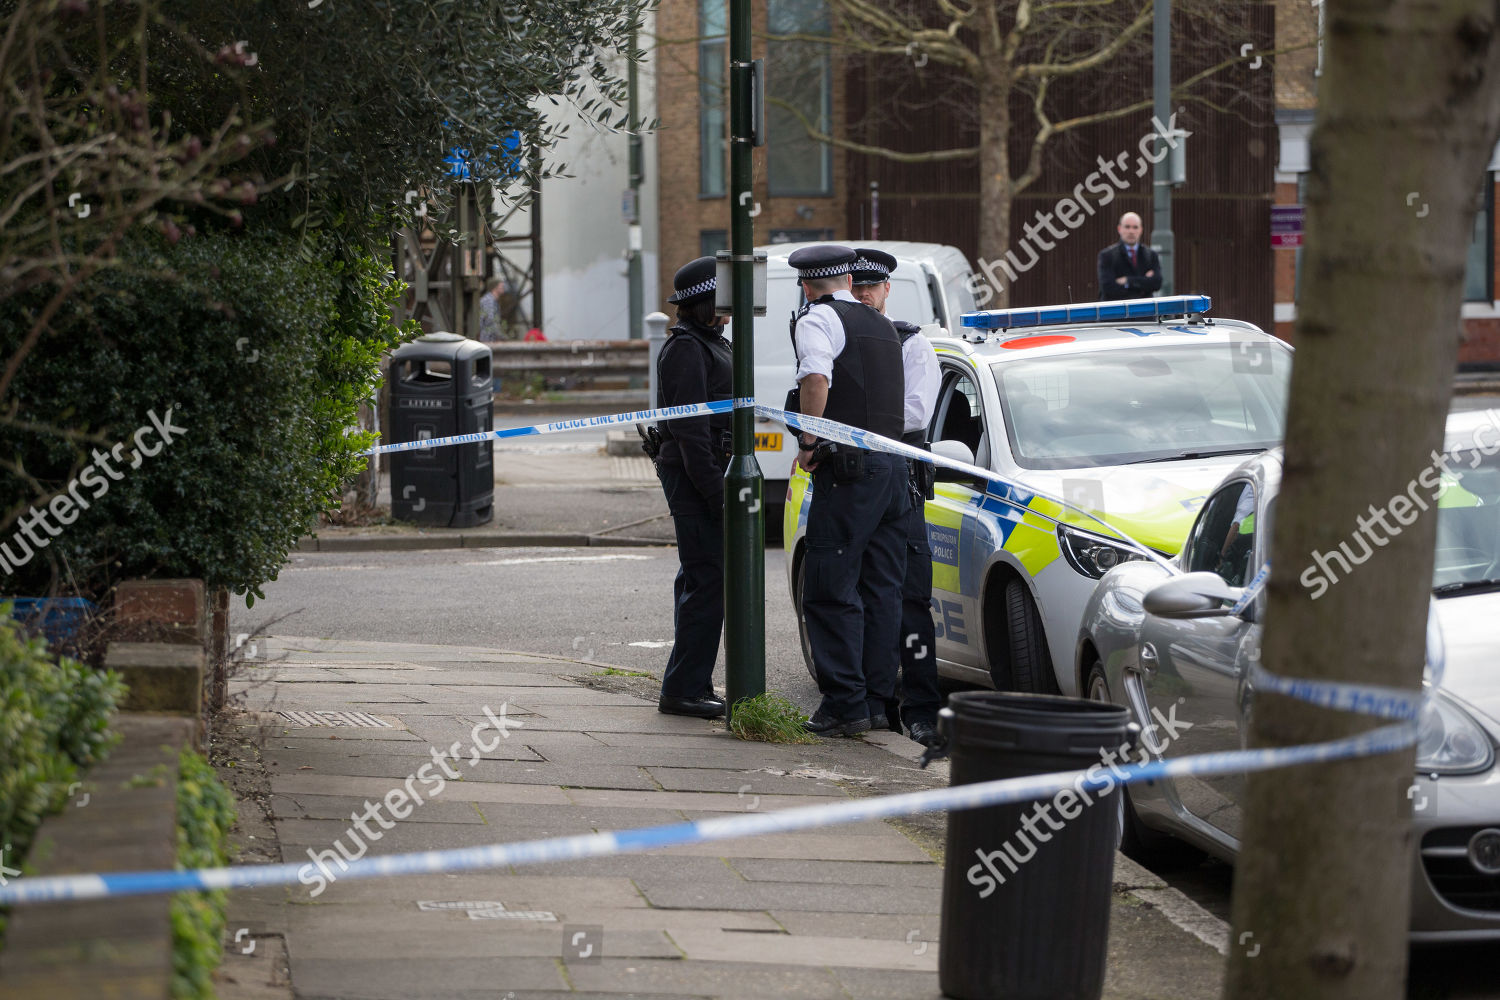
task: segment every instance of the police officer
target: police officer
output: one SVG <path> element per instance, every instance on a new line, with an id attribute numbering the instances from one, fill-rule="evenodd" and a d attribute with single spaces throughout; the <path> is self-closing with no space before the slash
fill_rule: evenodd
<path id="1" fill-rule="evenodd" d="M 822 701 L 807 727 L 822 735 L 852 735 L 886 725 L 885 704 L 894 695 L 905 538 L 904 520 L 910 505 L 906 464 L 901 457 L 828 441 L 804 431 L 799 434 L 798 464 L 811 471 L 813 486 L 806 527 L 802 603 Z M 848 247 L 827 245 L 799 249 L 789 257 L 808 302 L 794 323 L 800 411 L 893 438 L 901 436 L 903 388 L 900 342 L 890 321 L 852 296 L 850 272 L 857 255 Z"/>
<path id="2" fill-rule="evenodd" d="M 725 714 L 725 702 L 714 694 L 712 679 L 723 622 L 723 478 L 729 459 L 729 413 L 662 421 L 657 426 L 661 441 L 656 463 L 675 528 L 680 565 L 675 581 L 674 642 L 664 674 L 658 706 L 661 713 L 711 718 Z M 705 255 L 685 265 L 674 274 L 674 294 L 667 300 L 677 305 L 678 318 L 657 358 L 658 407 L 732 399 L 732 350 L 720 331 L 729 318 L 714 315 L 716 259 Z"/>
<path id="3" fill-rule="evenodd" d="M 912 504 L 905 523 L 906 543 L 899 650 L 901 667 L 900 702 L 887 704 L 886 717 L 892 729 L 899 732 L 903 723 L 912 739 L 929 747 L 939 741 L 935 720 L 941 704 L 935 661 L 935 630 L 931 610 L 932 560 L 925 519 L 925 501 L 933 497 L 934 469 L 930 463 L 907 460 Z M 927 450 L 928 425 L 933 414 L 940 383 L 940 370 L 933 345 L 915 324 L 893 319 L 902 347 L 904 393 L 902 442 Z M 885 315 L 890 289 L 889 276 L 899 266 L 894 255 L 872 248 L 858 248 L 852 276 L 853 296 Z"/>

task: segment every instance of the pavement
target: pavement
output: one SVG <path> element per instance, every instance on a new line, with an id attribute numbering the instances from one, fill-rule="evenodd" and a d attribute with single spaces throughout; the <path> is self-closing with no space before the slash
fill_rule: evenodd
<path id="1" fill-rule="evenodd" d="M 947 784 L 945 761 L 923 772 L 914 764 L 921 747 L 891 732 L 797 746 L 747 742 L 728 734 L 722 723 L 665 716 L 654 710 L 654 678 L 595 659 L 470 645 L 377 641 L 356 621 L 320 620 L 318 637 L 298 636 L 290 619 L 253 641 L 230 686 L 236 707 L 217 728 L 213 757 L 240 800 L 236 864 L 303 861 L 338 844 L 355 851 L 352 819 L 399 787 L 442 749 L 462 744 L 461 776 L 411 812 L 367 845 L 370 855 L 461 847 L 652 825 L 910 791 Z M 547 865 L 334 883 L 316 897 L 303 885 L 232 892 L 218 993 L 225 1000 L 432 998 L 676 997 L 936 998 L 945 817 L 937 814 Z M 496 546 L 671 544 L 671 522 L 648 460 L 607 454 L 603 430 L 496 443 L 496 521 L 477 530 L 384 527 L 321 530 L 303 552 Z M 1154 875 L 1117 854 L 1104 995 L 1115 1000 L 1194 1000 L 1219 996 L 1227 926 Z M 522 725 L 487 753 L 473 747 L 475 726 L 502 707 Z M 570 634 L 591 629 L 587 607 L 558 603 L 559 628 Z M 486 601 L 489 613 L 515 613 L 514 589 L 503 586 Z M 516 414 L 496 418 L 497 427 L 528 422 Z M 256 628 L 241 610 L 239 631 Z"/>
<path id="2" fill-rule="evenodd" d="M 937 998 L 944 818 L 922 816 L 679 847 L 653 852 L 486 871 L 333 882 L 317 897 L 306 885 L 233 891 L 218 991 L 221 998 L 451 998 L 660 997 Z M 459 775 L 401 819 L 364 822 L 380 839 L 365 838 L 370 855 L 460 847 L 653 825 L 909 791 L 946 784 L 946 763 L 918 770 L 915 743 L 891 733 L 800 746 L 742 742 L 720 722 L 663 716 L 597 663 L 477 647 L 283 636 L 257 640 L 231 682 L 235 706 L 215 735 L 214 760 L 241 800 L 236 863 L 308 861 L 310 851 L 359 850 L 352 821 L 456 742 Z M 1165 1000 L 1218 997 L 1225 943 L 1213 917 L 1192 930 L 1193 903 L 1120 856 L 1111 916 L 1105 997 Z M 473 736 L 487 709 L 522 724 L 503 739 Z"/>

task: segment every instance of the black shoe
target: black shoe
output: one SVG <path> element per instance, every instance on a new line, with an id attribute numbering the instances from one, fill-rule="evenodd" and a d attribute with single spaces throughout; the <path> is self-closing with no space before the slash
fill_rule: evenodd
<path id="1" fill-rule="evenodd" d="M 882 714 L 872 714 L 870 717 L 870 730 L 879 731 L 889 730 L 893 728 L 890 724 L 886 715 Z"/>
<path id="2" fill-rule="evenodd" d="M 695 717 L 707 719 L 721 717 L 725 714 L 725 704 L 722 700 L 703 698 L 680 698 L 661 695 L 658 704 L 658 711 L 664 714 Z"/>
<path id="3" fill-rule="evenodd" d="M 708 689 L 695 700 L 704 701 L 715 702 L 721 706 L 726 706 L 726 700 L 714 693 L 712 689 Z"/>
<path id="4" fill-rule="evenodd" d="M 942 739 L 935 725 L 927 722 L 918 721 L 910 723 L 909 730 L 909 735 L 911 739 L 926 747 L 934 747 L 941 743 Z"/>
<path id="5" fill-rule="evenodd" d="M 845 721 L 824 713 L 820 710 L 809 719 L 806 725 L 807 730 L 819 736 L 852 736 L 871 730 L 871 720 L 867 717 Z"/>

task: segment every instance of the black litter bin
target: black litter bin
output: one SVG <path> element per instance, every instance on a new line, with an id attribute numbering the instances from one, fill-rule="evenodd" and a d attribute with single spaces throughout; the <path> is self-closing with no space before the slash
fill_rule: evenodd
<path id="1" fill-rule="evenodd" d="M 1103 987 L 1115 847 L 1118 842 L 1118 788 L 1104 795 L 1091 791 L 1058 801 L 1044 797 L 1051 823 L 1036 814 L 1038 800 L 948 813 L 939 963 L 941 989 L 945 996 L 965 1000 L 1098 1000 Z M 1101 762 L 1101 750 L 1116 749 L 1134 737 L 1125 708 L 1072 698 L 987 692 L 963 692 L 952 695 L 938 722 L 950 742 L 952 785 L 1088 768 Z"/>
<path id="2" fill-rule="evenodd" d="M 441 331 L 424 336 L 395 350 L 389 367 L 391 442 L 399 443 L 492 430 L 493 396 L 492 353 L 488 345 Z M 390 453 L 393 517 L 431 526 L 470 527 L 490 521 L 493 516 L 493 441 Z"/>

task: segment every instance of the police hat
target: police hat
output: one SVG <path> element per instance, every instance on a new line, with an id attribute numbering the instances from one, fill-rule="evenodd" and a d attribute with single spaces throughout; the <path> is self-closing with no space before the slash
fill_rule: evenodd
<path id="1" fill-rule="evenodd" d="M 677 270 L 674 275 L 674 294 L 670 296 L 667 301 L 674 304 L 683 304 L 714 294 L 716 287 L 716 259 L 712 256 L 702 256 L 686 264 Z"/>
<path id="2" fill-rule="evenodd" d="M 850 271 L 858 256 L 854 250 L 840 245 L 821 245 L 799 249 L 788 257 L 788 264 L 798 272 L 798 280 L 814 280 L 839 276 Z"/>
<path id="3" fill-rule="evenodd" d="M 888 280 L 890 275 L 897 267 L 897 261 L 894 256 L 886 252 L 870 248 L 857 248 L 857 260 L 850 266 L 854 285 L 866 285 L 881 284 Z"/>

